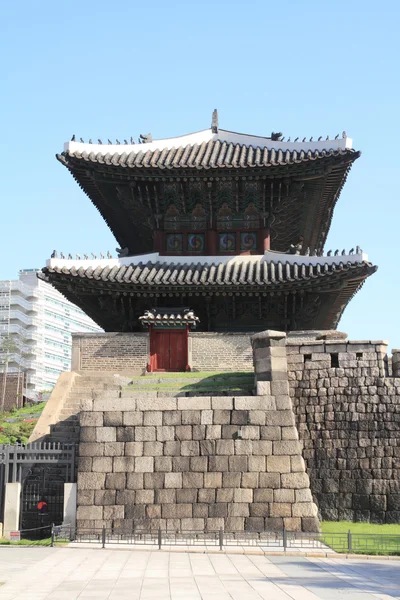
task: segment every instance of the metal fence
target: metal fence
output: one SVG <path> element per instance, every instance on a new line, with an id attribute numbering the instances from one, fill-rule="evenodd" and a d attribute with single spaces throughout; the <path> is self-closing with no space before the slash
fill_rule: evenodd
<path id="1" fill-rule="evenodd" d="M 290 532 L 285 529 L 275 532 L 225 532 L 221 529 L 217 531 L 169 531 L 139 527 L 131 531 L 105 528 L 93 529 L 85 529 L 62 525 L 53 528 L 52 537 L 55 542 L 59 540 L 105 546 L 120 545 L 142 545 L 157 548 L 172 546 L 193 546 L 216 547 L 221 550 L 234 546 L 257 547 L 265 551 L 310 551 L 375 554 L 400 554 L 400 535 L 380 534 L 334 533 L 320 533 Z"/>

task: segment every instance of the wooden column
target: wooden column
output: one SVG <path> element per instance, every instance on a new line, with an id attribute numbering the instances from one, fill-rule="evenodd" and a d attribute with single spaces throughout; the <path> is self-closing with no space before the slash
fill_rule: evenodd
<path id="1" fill-rule="evenodd" d="M 218 240 L 217 233 L 215 230 L 207 230 L 206 235 L 206 254 L 209 255 L 216 255 L 217 253 L 218 243 L 217 245 Z"/>
<path id="2" fill-rule="evenodd" d="M 265 251 L 270 249 L 270 230 L 267 228 L 261 228 L 258 233 L 258 244 L 260 252 L 264 253 Z"/>

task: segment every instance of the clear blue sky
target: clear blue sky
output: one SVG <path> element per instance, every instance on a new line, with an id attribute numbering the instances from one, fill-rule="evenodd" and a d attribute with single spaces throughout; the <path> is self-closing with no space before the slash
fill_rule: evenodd
<path id="1" fill-rule="evenodd" d="M 363 156 L 355 163 L 338 203 L 326 248 L 350 248 L 359 244 L 380 268 L 351 302 L 338 328 L 357 339 L 389 339 L 393 347 L 400 346 L 399 291 L 399 185 L 398 181 L 400 61 L 399 38 L 400 5 L 397 1 L 343 0 L 328 2 L 321 0 L 251 1 L 221 0 L 194 2 L 183 0 L 140 2 L 132 0 L 63 2 L 23 0 L 3 3 L 0 12 L 0 55 L 2 77 L 0 146 L 1 150 L 0 192 L 1 196 L 0 279 L 16 278 L 19 268 L 43 267 L 52 250 L 77 253 L 114 250 L 116 243 L 94 207 L 54 156 L 72 135 L 86 139 L 127 138 L 151 131 L 154 137 L 170 137 L 209 127 L 213 108 L 218 108 L 221 128 L 267 136 L 272 131 L 283 131 L 286 137 L 332 135 L 346 131 Z"/>

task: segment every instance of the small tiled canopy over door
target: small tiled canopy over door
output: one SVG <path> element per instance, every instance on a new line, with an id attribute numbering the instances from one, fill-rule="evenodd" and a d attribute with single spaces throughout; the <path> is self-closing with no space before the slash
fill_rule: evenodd
<path id="1" fill-rule="evenodd" d="M 164 330 L 151 329 L 150 334 L 150 367 L 151 371 L 164 371 L 181 372 L 186 370 L 188 361 L 187 350 L 187 343 L 188 333 L 187 328 L 176 330 Z"/>

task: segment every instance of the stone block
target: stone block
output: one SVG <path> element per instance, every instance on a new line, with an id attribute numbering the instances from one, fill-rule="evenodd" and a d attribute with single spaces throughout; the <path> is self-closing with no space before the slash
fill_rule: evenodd
<path id="1" fill-rule="evenodd" d="M 158 504 L 175 504 L 176 502 L 176 489 L 158 489 L 160 490 L 155 490 L 155 503 Z"/>
<path id="2" fill-rule="evenodd" d="M 92 472 L 110 473 L 112 471 L 113 461 L 112 457 L 95 457 L 93 458 L 92 467 Z"/>
<path id="3" fill-rule="evenodd" d="M 208 471 L 213 472 L 227 472 L 229 468 L 228 457 L 229 456 L 209 456 L 208 459 Z"/>
<path id="4" fill-rule="evenodd" d="M 210 504 L 209 507 L 208 516 L 211 517 L 227 517 L 228 515 L 228 504 L 226 503 L 216 503 L 214 504 Z"/>
<path id="5" fill-rule="evenodd" d="M 80 427 L 99 427 L 103 426 L 103 412 L 80 412 Z M 94 440 L 89 440 L 92 441 Z"/>
<path id="6" fill-rule="evenodd" d="M 125 504 L 125 519 L 132 519 L 135 521 L 141 520 L 145 519 L 146 515 L 146 509 L 145 505 L 144 505 Z"/>
<path id="7" fill-rule="evenodd" d="M 292 403 L 291 399 L 289 395 L 279 395 L 275 396 L 276 409 L 279 410 L 292 410 Z"/>
<path id="8" fill-rule="evenodd" d="M 250 489 L 244 489 L 238 488 L 240 489 L 235 489 L 234 494 L 234 502 L 237 503 L 243 503 L 247 502 L 251 503 L 253 500 L 253 490 L 249 488 Z"/>
<path id="9" fill-rule="evenodd" d="M 139 426 L 135 428 L 135 441 L 156 441 L 156 427 L 152 426 L 146 427 Z"/>
<path id="10" fill-rule="evenodd" d="M 197 502 L 197 498 L 198 490 L 193 488 L 186 488 L 184 489 L 177 489 L 176 492 L 176 499 L 177 503 L 182 503 L 187 504 L 189 503 L 194 504 Z"/>
<path id="11" fill-rule="evenodd" d="M 296 427 L 292 426 L 290 427 L 282 427 L 281 430 L 281 434 L 282 440 L 298 440 L 299 438 L 298 432 Z"/>
<path id="12" fill-rule="evenodd" d="M 252 504 L 250 504 L 250 516 L 253 517 L 264 517 L 264 518 L 269 516 L 269 503 L 255 502 Z M 264 528 L 264 523 L 263 525 L 263 530 Z"/>
<path id="13" fill-rule="evenodd" d="M 173 426 L 157 426 L 156 431 L 157 441 L 161 442 L 170 441 L 174 440 L 175 436 L 175 427 Z"/>
<path id="14" fill-rule="evenodd" d="M 176 439 L 180 441 L 192 440 L 192 426 L 190 425 L 177 425 L 175 428 L 175 439 Z"/>
<path id="15" fill-rule="evenodd" d="M 181 452 L 182 456 L 199 456 L 200 454 L 199 443 L 198 441 L 182 441 L 181 444 Z"/>
<path id="16" fill-rule="evenodd" d="M 261 426 L 260 429 L 260 434 L 261 440 L 269 440 L 271 441 L 280 440 L 282 436 L 281 431 L 286 428 L 282 428 L 279 426 Z M 266 419 L 265 415 L 264 416 Z"/>
<path id="17" fill-rule="evenodd" d="M 294 490 L 288 489 L 276 489 L 274 490 L 273 491 L 273 501 L 277 503 L 293 503 L 295 500 L 295 494 Z"/>
<path id="18" fill-rule="evenodd" d="M 252 447 L 253 455 L 258 455 L 267 456 L 272 454 L 273 448 L 273 443 L 276 443 L 266 440 L 254 440 L 252 443 Z"/>
<path id="19" fill-rule="evenodd" d="M 228 465 L 229 463 L 229 470 L 232 472 L 243 472 L 248 470 L 248 457 L 246 456 L 231 456 L 230 455 Z"/>
<path id="20" fill-rule="evenodd" d="M 126 426 L 141 426 L 143 423 L 144 413 L 140 411 L 126 411 L 128 412 L 123 412 L 123 425 Z"/>
<path id="21" fill-rule="evenodd" d="M 295 489 L 300 489 L 309 487 L 309 476 L 305 473 L 291 473 L 287 474 L 281 474 L 282 482 L 282 487 L 286 488 Z"/>
<path id="22" fill-rule="evenodd" d="M 295 501 L 300 503 L 303 502 L 312 502 L 312 496 L 311 491 L 308 487 L 303 489 L 296 489 L 295 492 Z"/>
<path id="23" fill-rule="evenodd" d="M 187 472 L 183 472 L 182 483 L 183 488 L 199 488 L 208 487 L 204 485 L 204 474 L 201 472 L 193 472 L 195 473 Z"/>
<path id="24" fill-rule="evenodd" d="M 281 475 L 278 473 L 264 473 L 260 472 L 259 478 L 259 482 L 260 488 L 264 488 L 273 489 L 280 488 L 280 479 Z M 290 487 L 285 485 L 284 485 L 284 487 Z M 292 475 L 291 473 L 287 475 Z M 284 477 L 284 475 L 281 476 Z"/>
<path id="25" fill-rule="evenodd" d="M 211 406 L 213 411 L 218 410 L 227 410 L 229 411 L 233 409 L 233 407 L 234 399 L 229 397 L 212 397 L 211 400 Z"/>
<path id="26" fill-rule="evenodd" d="M 256 383 L 256 395 L 259 396 L 267 396 L 271 394 L 271 383 L 269 380 L 263 381 L 257 380 Z"/>
<path id="27" fill-rule="evenodd" d="M 103 506 L 96 506 L 92 505 L 90 506 L 77 506 L 77 520 L 84 519 L 92 520 L 97 519 L 103 519 Z"/>
<path id="28" fill-rule="evenodd" d="M 258 503 L 265 504 L 272 502 L 273 502 L 274 498 L 273 493 L 274 495 L 274 490 L 270 489 L 255 489 L 253 495 L 254 499 L 254 503 Z"/>
<path id="29" fill-rule="evenodd" d="M 226 455 L 230 456 L 234 455 L 234 441 L 232 440 L 217 440 L 216 445 L 216 453 L 219 455 Z"/>
<path id="30" fill-rule="evenodd" d="M 103 397 L 98 397 L 93 399 L 93 410 L 96 411 L 112 412 L 121 411 L 134 411 L 136 407 L 136 400 L 133 398 L 114 398 L 107 394 Z"/>
<path id="31" fill-rule="evenodd" d="M 152 457 L 135 457 L 135 471 L 138 472 L 153 472 L 154 470 L 154 458 Z"/>
<path id="32" fill-rule="evenodd" d="M 154 489 L 147 489 L 143 490 L 136 490 L 135 493 L 135 502 L 137 505 L 142 504 L 150 504 L 154 503 L 155 492 Z"/>
<path id="33" fill-rule="evenodd" d="M 231 424 L 234 425 L 247 425 L 248 423 L 248 411 L 246 410 L 234 410 L 230 413 L 231 415 Z"/>
<path id="34" fill-rule="evenodd" d="M 214 411 L 214 416 L 213 420 L 215 425 L 229 425 L 231 422 L 231 417 L 232 411 L 230 410 L 221 409 L 217 409 L 215 410 Z"/>
<path id="35" fill-rule="evenodd" d="M 249 425 L 255 425 L 264 426 L 265 424 L 265 411 L 261 410 L 253 410 L 249 412 L 249 420 L 248 418 Z"/>
<path id="36" fill-rule="evenodd" d="M 133 472 L 135 469 L 135 457 L 129 457 L 124 456 L 120 457 L 113 457 L 113 470 L 115 473 L 120 472 Z"/>
<path id="37" fill-rule="evenodd" d="M 273 473 L 291 473 L 290 456 L 267 456 L 267 471 Z"/>
<path id="38" fill-rule="evenodd" d="M 277 532 L 281 532 L 283 527 L 283 518 L 277 517 L 267 517 L 265 520 L 265 531 Z"/>
<path id="39" fill-rule="evenodd" d="M 78 490 L 89 490 L 104 489 L 105 479 L 106 476 L 105 473 L 93 473 L 80 472 L 78 475 Z"/>
<path id="40" fill-rule="evenodd" d="M 201 424 L 201 411 L 199 410 L 184 410 L 186 411 L 182 411 L 182 424 L 194 425 L 198 425 Z"/>
<path id="41" fill-rule="evenodd" d="M 208 460 L 206 456 L 202 456 L 198 457 L 191 457 L 190 460 L 190 470 L 195 473 L 198 472 L 204 472 L 208 470 Z"/>
<path id="42" fill-rule="evenodd" d="M 191 458 L 187 457 L 173 457 L 172 460 L 172 472 L 184 472 L 189 470 L 190 468 L 190 462 Z"/>
<path id="43" fill-rule="evenodd" d="M 241 472 L 234 472 L 236 473 L 228 472 L 223 472 L 222 477 L 223 483 L 223 487 L 226 488 L 235 488 L 240 487 L 241 479 Z"/>
<path id="44" fill-rule="evenodd" d="M 180 425 L 182 417 L 181 416 L 181 411 L 175 410 L 171 410 L 173 411 L 163 411 L 162 414 L 162 420 L 163 418 L 162 424 L 167 426 L 174 425 Z"/>
<path id="45" fill-rule="evenodd" d="M 127 473 L 126 476 L 126 486 L 128 490 L 134 490 L 143 489 L 144 487 L 144 474 L 142 473 Z M 124 486 L 120 485 L 122 486 L 117 487 L 117 489 L 123 489 Z M 123 475 L 121 474 L 114 474 L 117 475 Z"/>
<path id="46" fill-rule="evenodd" d="M 230 505 L 229 513 L 231 517 L 246 517 L 250 516 L 249 505 L 248 503 L 238 503 L 234 502 L 234 503 Z"/>
<path id="47" fill-rule="evenodd" d="M 144 489 L 160 489 L 164 488 L 164 482 L 165 474 L 163 473 L 158 473 L 152 472 L 154 473 L 144 473 Z"/>
<path id="48" fill-rule="evenodd" d="M 251 440 L 259 440 L 260 438 L 260 428 L 259 426 L 251 425 L 245 425 L 240 428 L 241 435 L 242 439 L 246 440 L 250 439 Z"/>
<path id="49" fill-rule="evenodd" d="M 202 410 L 201 413 L 201 424 L 204 425 L 212 425 L 213 423 L 213 411 L 211 410 Z"/>
<path id="50" fill-rule="evenodd" d="M 252 440 L 247 439 L 245 440 L 234 440 L 234 451 L 235 455 L 245 455 L 249 456 L 253 454 Z M 218 441 L 217 443 L 217 449 L 218 447 Z M 222 440 L 220 441 L 224 441 L 226 440 Z"/>
<path id="51" fill-rule="evenodd" d="M 179 441 L 170 441 L 164 443 L 164 456 L 179 457 L 181 456 L 181 442 Z"/>
<path id="52" fill-rule="evenodd" d="M 165 488 L 182 488 L 183 484 L 183 482 L 182 473 L 166 473 L 165 476 Z"/>
<path id="53" fill-rule="evenodd" d="M 104 448 L 103 444 L 93 442 L 83 443 L 81 442 L 79 445 L 79 455 L 82 457 L 90 456 L 88 457 L 104 456 Z"/>
<path id="54" fill-rule="evenodd" d="M 118 426 L 122 426 L 123 422 L 122 413 L 121 411 L 112 411 L 108 412 L 104 412 L 104 426 L 108 427 L 109 426 L 113 427 Z"/>
<path id="55" fill-rule="evenodd" d="M 224 518 L 207 518 L 206 520 L 205 518 L 205 523 L 206 531 L 217 531 L 222 528 L 223 530 L 224 526 Z"/>
<path id="56" fill-rule="evenodd" d="M 163 454 L 163 444 L 160 440 L 156 442 L 143 442 L 144 447 L 143 450 L 143 455 L 146 456 L 162 456 Z"/>
<path id="57" fill-rule="evenodd" d="M 297 503 L 293 504 L 292 513 L 292 517 L 317 517 L 317 507 L 311 502 L 304 502 L 302 503 Z"/>
<path id="58" fill-rule="evenodd" d="M 264 530 L 264 524 L 265 520 L 263 517 L 257 516 L 251 516 L 245 519 L 245 525 L 246 531 L 261 532 L 265 531 Z"/>
<path id="59" fill-rule="evenodd" d="M 234 493 L 234 489 L 232 488 L 221 488 L 216 490 L 216 502 L 225 502 L 229 503 L 233 502 Z"/>
<path id="60" fill-rule="evenodd" d="M 273 441 L 273 455 L 294 455 L 298 456 L 301 455 L 301 444 L 297 441 Z"/>
<path id="61" fill-rule="evenodd" d="M 225 519 L 225 531 L 230 532 L 239 532 L 244 530 L 244 518 L 242 517 L 231 517 L 231 516 Z"/>
<path id="62" fill-rule="evenodd" d="M 290 503 L 278 503 L 274 502 L 270 504 L 270 516 L 273 517 L 291 517 L 292 515 L 292 504 Z"/>
<path id="63" fill-rule="evenodd" d="M 309 518 L 301 518 L 302 526 L 302 531 L 305 532 L 310 532 L 314 533 L 320 531 L 319 521 L 316 517 L 313 517 Z"/>
<path id="64" fill-rule="evenodd" d="M 222 439 L 232 439 L 236 438 L 238 433 L 240 429 L 240 425 L 222 425 L 221 432 Z"/>
<path id="65" fill-rule="evenodd" d="M 86 472 L 90 472 L 92 468 L 92 457 L 82 456 L 78 458 L 78 471 Z"/>
<path id="66" fill-rule="evenodd" d="M 198 502 L 201 503 L 205 503 L 209 504 L 214 502 L 216 497 L 216 492 L 215 488 L 209 488 L 207 489 L 199 489 L 198 492 Z"/>
<path id="67" fill-rule="evenodd" d="M 102 490 L 78 490 L 77 495 L 77 505 L 80 506 L 86 505 L 91 505 L 95 504 L 95 494 L 96 492 L 103 493 Z"/>
<path id="68" fill-rule="evenodd" d="M 209 439 L 214 439 L 219 440 L 221 437 L 221 425 L 207 425 L 206 428 L 206 438 Z"/>
<path id="69" fill-rule="evenodd" d="M 126 477 L 125 473 L 108 473 L 106 474 L 105 483 L 105 487 L 107 490 L 111 490 L 122 489 L 125 487 Z"/>
<path id="70" fill-rule="evenodd" d="M 103 516 L 104 520 L 121 519 L 125 518 L 124 517 L 124 506 L 122 505 L 116 505 L 112 506 L 110 505 L 106 505 L 108 506 L 104 506 L 103 512 Z"/>
<path id="71" fill-rule="evenodd" d="M 204 440 L 206 436 L 206 425 L 193 425 L 192 428 L 192 436 L 194 441 Z"/>
<path id="72" fill-rule="evenodd" d="M 86 442 L 91 443 L 96 441 L 96 433 L 97 427 L 87 426 L 81 426 L 80 431 L 80 442 Z"/>
<path id="73" fill-rule="evenodd" d="M 192 504 L 162 504 L 162 518 L 173 519 L 192 518 Z"/>
<path id="74" fill-rule="evenodd" d="M 261 455 L 260 456 L 256 455 L 258 456 L 248 456 L 248 471 L 253 472 L 264 472 L 266 469 L 266 457 Z"/>
<path id="75" fill-rule="evenodd" d="M 116 438 L 118 442 L 130 442 L 135 441 L 135 430 L 136 428 L 132 426 L 125 426 L 121 427 L 117 427 L 116 430 Z"/>
<path id="76" fill-rule="evenodd" d="M 273 426 L 295 426 L 294 413 L 290 410 L 282 410 L 278 411 L 272 411 L 266 413 L 266 425 Z"/>
<path id="77" fill-rule="evenodd" d="M 144 442 L 126 442 L 125 445 L 125 455 L 128 456 L 143 456 L 144 448 Z"/>
<path id="78" fill-rule="evenodd" d="M 289 395 L 289 386 L 287 381 L 271 381 L 271 395 L 276 396 Z"/>
<path id="79" fill-rule="evenodd" d="M 205 529 L 205 519 L 201 518 L 182 518 L 181 521 L 181 531 L 196 531 L 203 532 Z"/>
<path id="80" fill-rule="evenodd" d="M 302 518 L 286 517 L 282 520 L 284 521 L 284 525 L 287 531 L 296 532 L 301 532 L 302 530 Z"/>
<path id="81" fill-rule="evenodd" d="M 178 397 L 178 410 L 186 411 L 187 410 L 211 410 L 211 398 L 206 396 L 202 397 Z"/>
<path id="82" fill-rule="evenodd" d="M 146 411 L 150 410 L 159 411 L 157 410 L 166 411 L 172 411 L 177 409 L 177 398 L 167 397 L 154 397 L 147 399 L 149 398 L 136 399 L 136 409 L 140 411 Z"/>
<path id="83" fill-rule="evenodd" d="M 172 458 L 170 457 L 162 456 L 157 456 L 155 457 L 154 468 L 155 472 L 171 472 L 172 470 Z"/>
<path id="84" fill-rule="evenodd" d="M 152 519 L 154 523 L 154 519 L 161 519 L 161 505 L 154 504 L 150 504 L 145 507 L 145 511 L 146 519 Z M 161 528 L 161 523 L 160 526 Z"/>
<path id="85" fill-rule="evenodd" d="M 261 396 L 239 396 L 235 398 L 234 402 L 235 410 L 241 411 L 242 410 L 250 411 L 255 410 L 275 410 L 276 408 L 275 397 L 266 395 Z"/>
<path id="86" fill-rule="evenodd" d="M 122 456 L 124 453 L 124 443 L 120 442 L 106 442 L 103 444 L 104 452 L 104 456 L 108 456 L 112 457 L 117 456 Z"/>
<path id="87" fill-rule="evenodd" d="M 143 425 L 146 426 L 162 426 L 163 422 L 163 412 L 161 411 L 146 411 L 143 415 Z"/>
<path id="88" fill-rule="evenodd" d="M 305 472 L 305 465 L 304 460 L 301 455 L 293 455 L 290 457 L 291 463 L 291 471 L 294 472 Z"/>
<path id="89" fill-rule="evenodd" d="M 210 472 L 208 473 L 204 473 L 204 488 L 218 488 L 222 487 L 222 473 L 216 472 Z"/>

